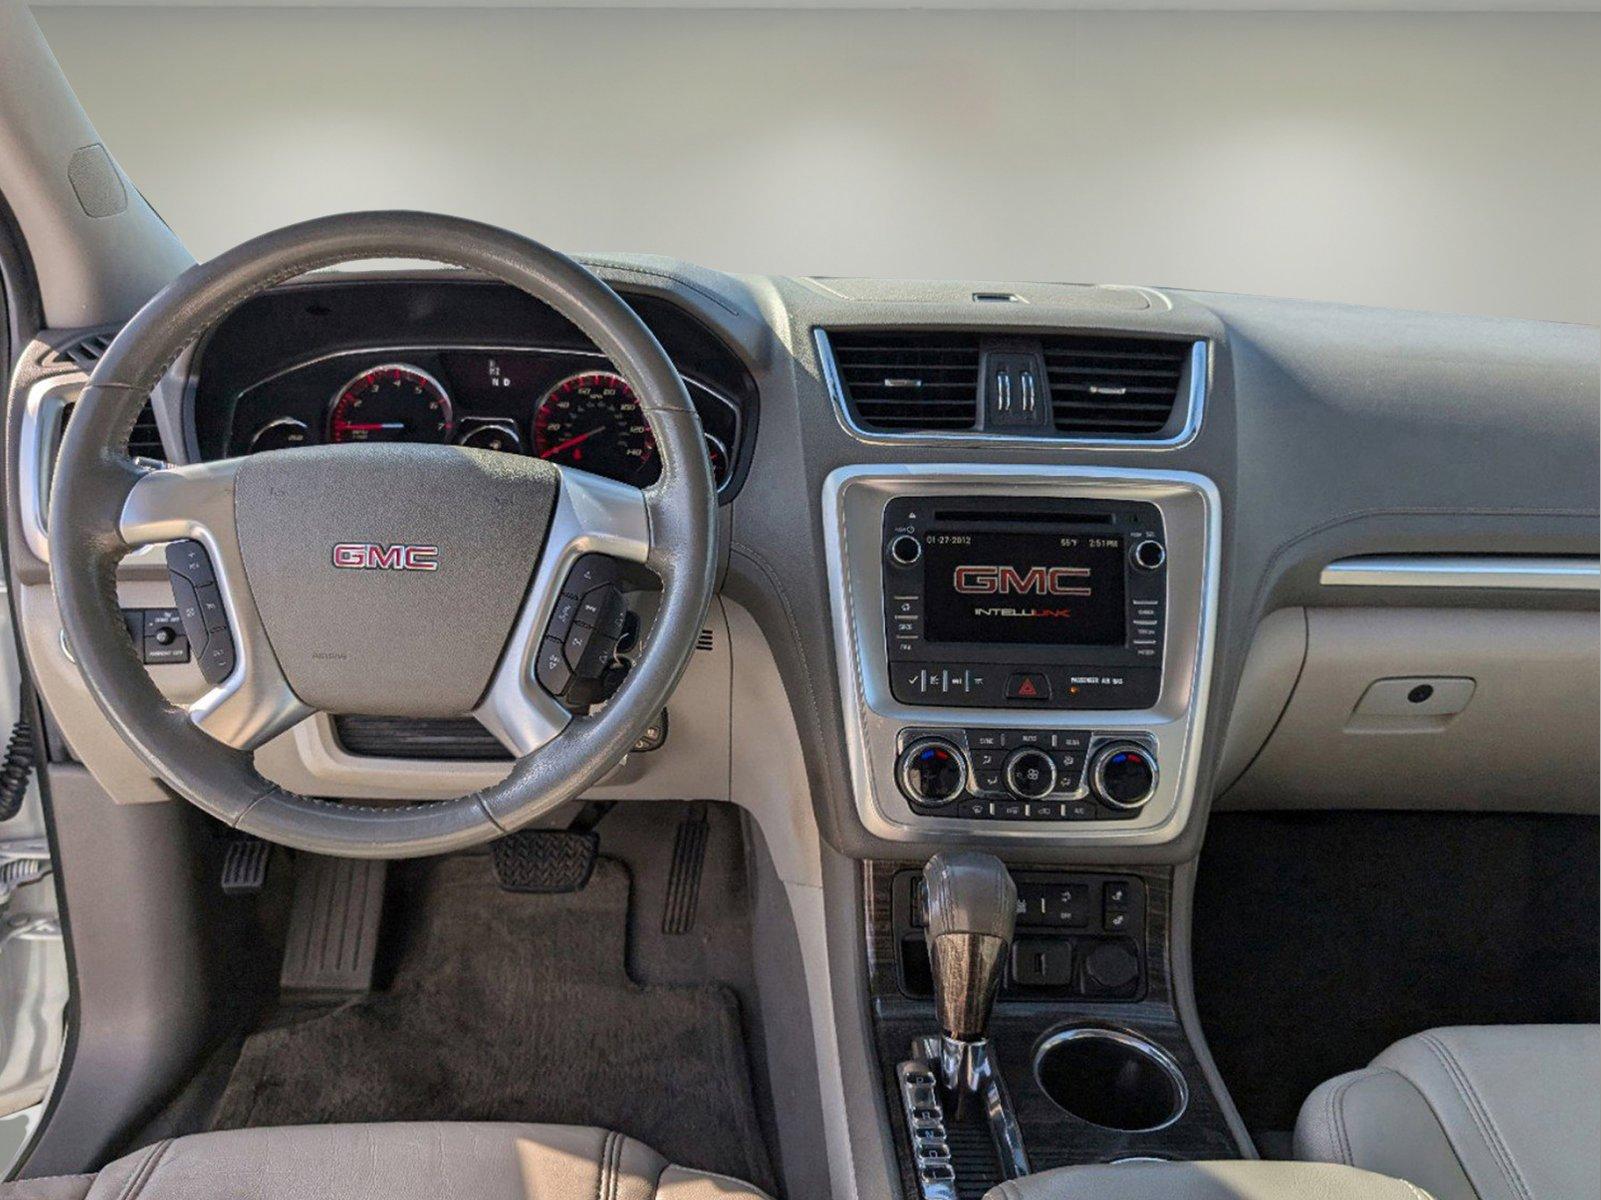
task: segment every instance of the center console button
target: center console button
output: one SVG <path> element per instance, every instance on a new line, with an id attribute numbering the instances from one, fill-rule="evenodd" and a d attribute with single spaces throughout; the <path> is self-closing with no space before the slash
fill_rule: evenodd
<path id="1" fill-rule="evenodd" d="M 1014 752 L 1007 761 L 1005 769 L 1005 782 L 1013 794 L 1024 799 L 1039 799 L 1049 794 L 1056 786 L 1057 772 L 1049 754 L 1039 749 L 1028 747 Z"/>
<path id="2" fill-rule="evenodd" d="M 907 797 L 917 803 L 932 807 L 939 807 L 954 801 L 966 790 L 968 775 L 966 762 L 956 745 L 944 738 L 930 736 L 916 739 L 902 752 L 897 767 L 897 780 Z"/>
<path id="3" fill-rule="evenodd" d="M 1110 742 L 1098 749 L 1093 759 L 1090 772 L 1091 787 L 1097 797 L 1109 806 L 1126 811 L 1136 810 L 1144 806 L 1155 793 L 1158 777 L 1156 761 L 1151 751 L 1140 743 L 1129 741 Z"/>
<path id="4" fill-rule="evenodd" d="M 1011 675 L 1006 683 L 1005 695 L 1008 700 L 1046 701 L 1050 699 L 1051 689 L 1049 680 L 1045 674 L 1037 672 L 1016 672 Z"/>

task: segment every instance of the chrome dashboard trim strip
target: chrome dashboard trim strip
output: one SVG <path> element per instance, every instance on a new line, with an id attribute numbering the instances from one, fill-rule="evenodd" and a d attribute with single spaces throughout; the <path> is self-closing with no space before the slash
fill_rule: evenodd
<path id="1" fill-rule="evenodd" d="M 1601 592 L 1601 559 L 1580 557 L 1554 557 L 1471 555 L 1375 555 L 1336 560 L 1323 568 L 1318 581 L 1325 586 L 1443 589 L 1531 590 L 1586 592 Z"/>
<path id="2" fill-rule="evenodd" d="M 853 802 L 863 826 L 875 836 L 898 842 L 973 844 L 1055 843 L 1141 846 L 1167 843 L 1182 833 L 1192 812 L 1199 773 L 1199 751 L 1209 700 L 1221 571 L 1221 496 L 1211 478 L 1190 472 L 1125 468 L 943 463 L 858 465 L 836 469 L 824 481 L 821 498 L 832 621 Z M 1067 710 L 954 708 L 901 704 L 891 694 L 882 598 L 881 516 L 890 497 L 951 492 L 1004 497 L 1057 496 L 1152 502 L 1162 511 L 1169 553 L 1166 642 L 1161 693 L 1154 708 L 1142 710 Z M 945 818 L 915 814 L 893 781 L 900 730 L 941 728 L 1080 728 L 1109 736 L 1147 734 L 1155 748 L 1161 780 L 1157 796 L 1130 820 L 1083 822 L 1038 822 Z"/>
<path id="3" fill-rule="evenodd" d="M 812 331 L 823 379 L 840 426 L 856 440 L 873 445 L 920 445 L 946 447 L 989 448 L 1021 447 L 1050 450 L 1072 449 L 1169 450 L 1185 447 L 1197 437 L 1203 418 L 1210 371 L 1209 341 L 1197 338 L 1192 345 L 1188 369 L 1189 382 L 1186 417 L 1182 428 L 1171 437 L 1154 439 L 1096 438 L 1007 434 L 982 431 L 934 431 L 897 433 L 867 430 L 854 419 L 848 403 L 827 329 L 815 326 Z M 1032 335 L 1051 331 L 1029 329 L 1018 332 Z"/>

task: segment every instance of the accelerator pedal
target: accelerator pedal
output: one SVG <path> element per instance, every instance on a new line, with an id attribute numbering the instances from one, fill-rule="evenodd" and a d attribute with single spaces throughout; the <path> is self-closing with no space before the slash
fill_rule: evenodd
<path id="1" fill-rule="evenodd" d="M 600 837 L 591 830 L 522 830 L 490 842 L 496 879 L 502 889 L 518 893 L 551 894 L 577 892 L 586 885 L 593 871 Z"/>
<path id="2" fill-rule="evenodd" d="M 306 993 L 367 993 L 372 987 L 387 870 L 385 861 L 340 859 L 302 853 L 297 856 L 296 881 L 280 978 L 280 991 Z"/>

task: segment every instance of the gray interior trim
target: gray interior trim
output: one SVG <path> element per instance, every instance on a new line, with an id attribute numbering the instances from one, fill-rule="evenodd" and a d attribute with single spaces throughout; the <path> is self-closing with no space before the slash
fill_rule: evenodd
<path id="1" fill-rule="evenodd" d="M 1320 575 L 1320 583 L 1327 586 L 1390 587 L 1456 589 L 1509 589 L 1601 592 L 1601 559 L 1572 557 L 1376 555 L 1337 560 L 1325 566 Z"/>

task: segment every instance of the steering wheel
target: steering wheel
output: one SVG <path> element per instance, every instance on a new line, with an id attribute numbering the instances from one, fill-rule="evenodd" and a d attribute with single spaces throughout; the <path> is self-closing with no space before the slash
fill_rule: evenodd
<path id="1" fill-rule="evenodd" d="M 100 360 L 76 405 L 59 454 L 48 521 L 53 583 L 63 627 L 87 686 L 121 737 L 174 791 L 239 831 L 306 851 L 350 857 L 405 857 L 444 852 L 495 839 L 578 795 L 616 765 L 660 711 L 687 664 L 714 592 L 716 492 L 698 418 L 675 366 L 639 317 L 595 274 L 554 250 L 499 228 L 442 215 L 376 211 L 316 219 L 264 235 L 182 274 L 133 317 Z M 533 458 L 440 444 L 323 445 L 157 470 L 128 457 L 126 440 L 148 395 L 179 354 L 251 296 L 303 273 L 354 260 L 424 259 L 481 271 L 546 303 L 588 336 L 634 389 L 661 456 L 660 479 L 643 490 Z M 252 750 L 317 711 L 424 718 L 474 715 L 519 756 L 503 782 L 452 800 L 381 807 L 299 796 L 256 772 Z M 167 702 L 136 655 L 117 603 L 116 564 L 133 549 L 165 541 L 179 599 L 203 622 L 205 643 L 193 649 L 217 683 L 188 707 Z M 573 677 L 610 662 L 622 614 L 618 563 L 641 563 L 660 579 L 661 599 L 629 673 L 598 712 L 573 699 Z"/>

